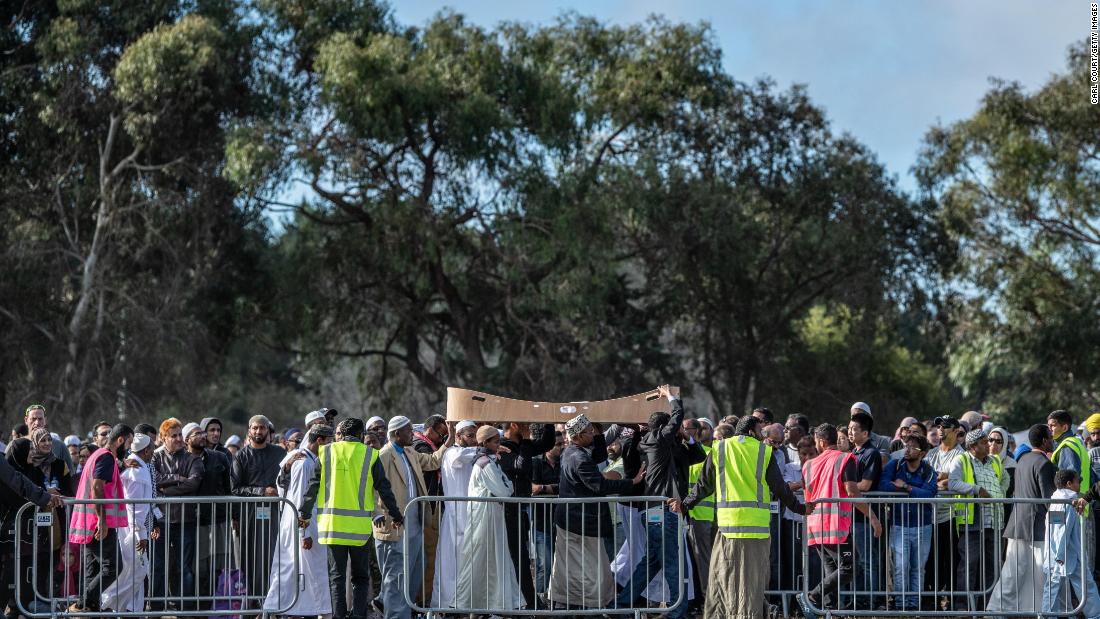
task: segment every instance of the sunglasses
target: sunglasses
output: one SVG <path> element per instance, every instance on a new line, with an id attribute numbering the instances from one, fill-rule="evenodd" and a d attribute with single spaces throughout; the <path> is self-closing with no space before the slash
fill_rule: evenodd
<path id="1" fill-rule="evenodd" d="M 1005 442 L 1001 439 L 988 439 L 989 444 L 990 443 L 1002 444 Z"/>

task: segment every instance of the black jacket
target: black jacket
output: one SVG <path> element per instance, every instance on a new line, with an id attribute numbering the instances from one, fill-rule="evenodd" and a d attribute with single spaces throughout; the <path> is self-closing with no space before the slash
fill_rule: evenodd
<path id="1" fill-rule="evenodd" d="M 531 463 L 534 457 L 543 454 L 553 448 L 555 443 L 555 432 L 553 424 L 543 424 L 541 433 L 532 439 L 524 439 L 519 442 L 503 439 L 500 444 L 509 449 L 511 453 L 500 455 L 499 462 L 501 469 L 512 482 L 514 490 L 514 497 L 531 497 L 532 470 Z M 505 504 L 513 509 L 518 509 L 518 504 Z"/>
<path id="2" fill-rule="evenodd" d="M 442 489 L 441 474 L 440 470 L 433 470 L 431 471 L 423 471 L 423 480 L 429 496 L 442 496 Z M 438 446 L 434 447 L 426 440 L 417 436 L 413 440 L 413 449 L 419 453 L 430 454 L 434 453 L 438 448 Z"/>
<path id="3" fill-rule="evenodd" d="M 203 497 L 211 497 L 232 496 L 232 491 L 230 479 L 231 460 L 228 455 L 212 449 L 205 449 L 201 457 L 204 471 L 197 495 Z M 201 524 L 206 525 L 213 521 L 220 523 L 224 522 L 226 518 L 225 504 L 214 507 L 203 505 L 199 505 L 199 519 Z"/>
<path id="4" fill-rule="evenodd" d="M 203 458 L 191 454 L 186 447 L 175 454 L 169 454 L 163 447 L 154 451 L 151 464 L 157 471 L 158 496 L 175 497 L 193 496 L 198 493 L 204 474 Z M 196 512 L 191 506 L 169 505 L 162 506 L 166 522 L 173 523 L 193 522 Z"/>
<path id="5" fill-rule="evenodd" d="M 671 400 L 672 414 L 667 424 L 657 429 L 651 429 L 641 440 L 638 447 L 646 467 L 645 480 L 647 494 L 682 500 L 689 492 L 688 475 L 689 467 L 706 459 L 706 454 L 699 442 L 687 446 L 681 439 L 680 430 L 684 415 L 683 407 L 679 397 Z"/>
<path id="6" fill-rule="evenodd" d="M 1015 468 L 1015 497 L 1049 499 L 1055 490 L 1054 479 L 1057 468 L 1043 452 L 1031 451 L 1022 455 Z M 1013 506 L 1005 525 L 1004 538 L 1037 542 L 1045 540 L 1047 504 L 1029 504 L 1021 503 Z"/>
<path id="7" fill-rule="evenodd" d="M 606 451 L 602 434 L 596 434 L 592 448 L 592 455 L 586 449 L 571 445 L 563 451 L 560 468 L 559 497 L 564 498 L 585 498 L 629 494 L 634 486 L 631 479 L 617 480 L 606 479 L 597 467 L 597 458 L 606 459 Z M 555 513 L 555 524 L 575 534 L 589 536 L 610 537 L 613 531 L 608 503 L 593 503 L 589 504 L 558 504 Z"/>

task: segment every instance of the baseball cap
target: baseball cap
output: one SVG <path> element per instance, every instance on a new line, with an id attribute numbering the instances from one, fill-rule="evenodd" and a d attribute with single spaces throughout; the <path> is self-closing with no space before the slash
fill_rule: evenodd
<path id="1" fill-rule="evenodd" d="M 933 425 L 944 428 L 961 428 L 962 426 L 960 421 L 949 415 L 937 417 L 933 419 Z"/>

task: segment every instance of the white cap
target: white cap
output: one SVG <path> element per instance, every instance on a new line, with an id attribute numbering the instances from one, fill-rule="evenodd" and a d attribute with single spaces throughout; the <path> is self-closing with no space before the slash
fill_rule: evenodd
<path id="1" fill-rule="evenodd" d="M 854 403 L 851 407 L 851 411 L 860 410 L 870 415 L 872 414 L 870 405 L 861 401 L 859 401 Z"/>
<path id="2" fill-rule="evenodd" d="M 226 440 L 225 445 L 226 447 L 233 446 L 239 446 L 241 443 L 241 438 L 235 434 L 232 435 Z"/>
<path id="3" fill-rule="evenodd" d="M 151 437 L 145 434 L 135 432 L 131 447 L 131 452 L 136 453 L 141 451 L 148 447 L 152 441 Z"/>
<path id="4" fill-rule="evenodd" d="M 81 442 L 79 437 L 75 435 L 70 435 L 65 438 L 64 443 L 67 446 L 80 446 Z"/>
<path id="5" fill-rule="evenodd" d="M 201 431 L 199 424 L 193 422 L 186 424 L 183 428 L 182 433 L 182 437 L 186 440 L 190 436 L 192 432 Z"/>
<path id="6" fill-rule="evenodd" d="M 477 424 L 473 421 L 465 420 L 458 423 L 456 427 L 456 432 L 460 432 L 467 428 L 476 427 Z"/>
<path id="7" fill-rule="evenodd" d="M 407 417 L 398 415 L 391 419 L 388 424 L 387 431 L 390 433 L 397 431 L 410 424 L 411 422 Z"/>
<path id="8" fill-rule="evenodd" d="M 381 423 L 385 426 L 385 421 L 382 417 L 378 416 L 373 416 L 367 420 L 367 422 L 364 429 L 368 429 L 372 426 L 377 423 Z"/>
<path id="9" fill-rule="evenodd" d="M 324 413 L 318 410 L 309 413 L 305 418 L 305 425 L 309 426 L 312 422 L 319 420 L 325 420 L 326 418 Z"/>

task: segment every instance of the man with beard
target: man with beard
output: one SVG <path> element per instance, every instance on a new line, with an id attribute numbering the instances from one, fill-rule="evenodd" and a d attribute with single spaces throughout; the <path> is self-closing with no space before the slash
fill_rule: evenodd
<path id="1" fill-rule="evenodd" d="M 441 519 L 439 542 L 436 549 L 436 568 L 432 590 L 432 607 L 454 607 L 457 578 L 462 561 L 461 552 L 464 536 L 468 523 L 469 502 L 446 502 Z M 476 438 L 477 424 L 472 421 L 462 421 L 456 427 L 456 444 L 449 448 L 444 455 L 442 466 L 442 491 L 445 496 L 467 496 L 471 476 L 478 451 Z"/>
<path id="2" fill-rule="evenodd" d="M 189 505 L 172 504 L 164 506 L 165 518 L 164 536 L 152 544 L 153 569 L 151 573 L 153 598 L 163 598 L 166 594 L 166 580 L 174 594 L 183 597 L 193 596 L 195 591 L 193 566 L 196 546 L 195 509 Z M 184 441 L 181 424 L 176 418 L 170 418 L 161 423 L 160 432 L 163 447 L 155 451 L 152 457 L 152 466 L 157 472 L 157 488 L 160 495 L 171 497 L 184 497 L 196 495 L 204 474 L 203 461 L 187 451 Z M 188 424 L 188 430 L 197 434 L 198 424 Z M 179 572 L 178 576 L 172 574 L 177 568 Z"/>
<path id="3" fill-rule="evenodd" d="M 424 545 L 425 549 L 424 582 L 421 601 L 426 602 L 431 600 L 434 580 L 436 551 L 439 535 L 439 503 L 424 503 Z M 420 453 L 429 455 L 438 449 L 439 445 L 446 439 L 448 428 L 445 418 L 441 415 L 432 414 L 423 422 L 423 432 L 414 432 L 413 449 Z M 434 496 L 442 496 L 441 475 L 439 471 L 424 471 L 424 482 L 429 495 Z"/>
<path id="4" fill-rule="evenodd" d="M 199 591 L 211 591 L 211 581 L 224 568 L 229 567 L 230 539 L 225 524 L 228 518 L 227 505 L 199 504 L 197 508 L 199 528 L 197 548 L 200 571 L 198 577 Z M 228 453 L 209 447 L 210 429 L 219 423 L 213 419 L 207 425 L 207 430 L 203 432 L 202 425 L 189 424 L 183 430 L 189 454 L 202 461 L 203 473 L 196 497 L 223 497 L 232 495 L 230 479 L 231 460 Z M 220 423 L 217 428 L 218 437 L 221 432 Z"/>
<path id="5" fill-rule="evenodd" d="M 412 594 L 421 590 L 423 576 L 423 525 L 420 508 L 423 503 L 411 503 L 416 497 L 428 495 L 423 479 L 423 471 L 437 470 L 441 465 L 446 451 L 454 443 L 454 431 L 448 432 L 448 438 L 437 451 L 428 456 L 412 450 L 413 432 L 410 420 L 402 415 L 390 419 L 387 430 L 390 441 L 379 451 L 378 456 L 401 513 L 403 524 L 394 521 L 393 514 L 385 514 L 381 508 L 381 500 L 375 502 L 376 516 L 373 525 L 373 535 L 383 579 L 382 592 L 386 619 L 410 619 L 411 610 L 406 601 L 404 588 Z"/>
<path id="6" fill-rule="evenodd" d="M 530 497 L 532 493 L 532 459 L 552 449 L 554 445 L 555 433 L 553 424 L 541 424 L 536 427 L 541 431 L 536 435 L 532 434 L 530 424 L 514 422 L 507 424 L 501 446 L 508 450 L 499 457 L 500 468 L 512 483 L 515 497 Z M 530 537 L 531 522 L 528 514 L 519 503 L 505 503 L 505 518 L 510 554 L 526 604 L 526 608 L 534 608 L 536 601 L 534 583 L 530 569 L 531 559 L 527 541 Z"/>
<path id="7" fill-rule="evenodd" d="M 264 415 L 255 415 L 249 420 L 247 445 L 241 448 L 233 462 L 230 476 L 232 492 L 235 496 L 250 497 L 277 497 L 276 479 L 279 472 L 279 463 L 286 455 L 285 449 L 269 443 L 271 428 L 269 420 Z M 277 532 L 274 514 L 277 503 L 265 502 L 245 505 L 235 513 L 234 529 L 239 531 L 248 594 L 255 595 L 267 588 Z"/>
<path id="8" fill-rule="evenodd" d="M 70 522 L 70 543 L 82 546 L 84 581 L 80 600 L 69 608 L 71 612 L 85 612 L 98 611 L 102 591 L 115 580 L 117 569 L 116 558 L 118 547 L 116 530 L 127 525 L 126 510 L 124 504 L 91 504 L 78 502 L 74 505 Z M 90 456 L 83 470 L 75 499 L 124 499 L 124 492 L 117 463 L 126 455 L 134 436 L 133 429 L 123 423 L 112 427 L 107 447 L 98 449 Z"/>

